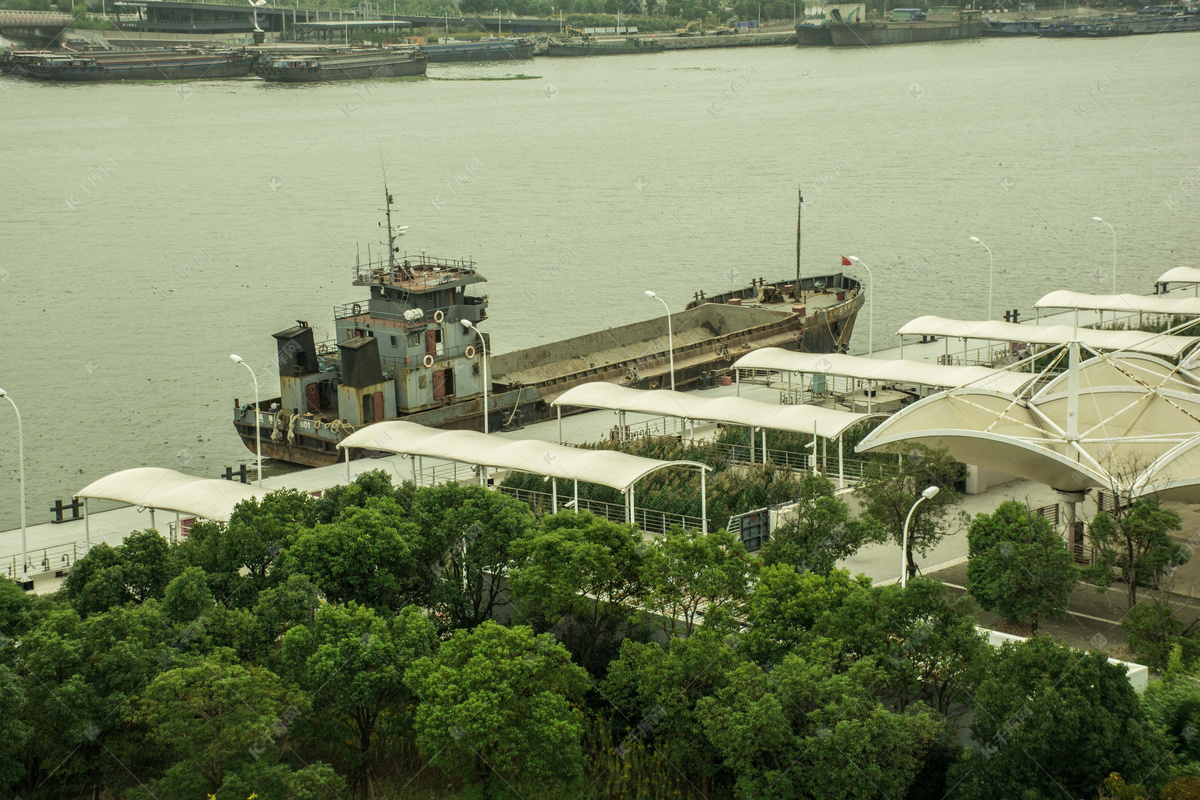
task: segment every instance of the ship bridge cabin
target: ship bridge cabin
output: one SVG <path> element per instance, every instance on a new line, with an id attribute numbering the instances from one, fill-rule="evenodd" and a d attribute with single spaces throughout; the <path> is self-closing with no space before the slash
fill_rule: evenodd
<path id="1" fill-rule="evenodd" d="M 475 331 L 462 325 L 463 319 L 475 326 L 487 318 L 487 296 L 470 293 L 469 286 L 486 281 L 469 261 L 436 259 L 420 254 L 358 267 L 354 284 L 370 288 L 370 299 L 334 308 L 336 340 L 317 345 L 306 322 L 274 335 L 278 342 L 282 406 L 288 413 L 309 413 L 326 420 L 339 419 L 356 427 L 482 395 L 483 357 Z"/>

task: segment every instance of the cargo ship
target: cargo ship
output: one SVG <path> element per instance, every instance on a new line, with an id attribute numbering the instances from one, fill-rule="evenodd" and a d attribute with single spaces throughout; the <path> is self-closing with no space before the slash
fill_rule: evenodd
<path id="1" fill-rule="evenodd" d="M 18 63 L 25 74 L 38 79 L 79 82 L 91 82 L 129 80 L 192 80 L 243 77 L 249 74 L 254 57 L 242 51 L 217 52 L 199 48 L 173 48 L 159 51 L 107 51 L 75 55 L 35 55 Z"/>
<path id="2" fill-rule="evenodd" d="M 466 62 L 517 59 L 533 59 L 535 45 L 532 40 L 518 38 L 471 42 L 448 41 L 435 44 L 422 44 L 421 48 L 426 52 L 429 63 Z"/>
<path id="3" fill-rule="evenodd" d="M 698 291 L 683 312 L 670 317 L 674 351 L 668 345 L 666 316 L 494 356 L 490 336 L 476 330 L 488 317 L 488 297 L 477 290 L 486 280 L 469 260 L 451 260 L 400 253 L 397 242 L 403 231 L 391 227 L 391 197 L 387 196 L 388 257 L 355 266 L 353 285 L 370 290 L 368 299 L 334 308 L 335 340 L 318 343 L 306 321 L 275 334 L 281 395 L 255 404 L 234 400 L 234 427 L 249 450 L 255 453 L 256 425 L 260 426 L 262 456 L 300 465 L 325 467 L 342 456 L 336 443 L 360 427 L 379 421 L 400 419 L 438 428 L 483 431 L 485 413 L 492 431 L 551 418 L 549 402 L 572 387 L 588 382 L 607 381 L 642 389 L 669 386 L 672 355 L 676 388 L 697 388 L 714 383 L 718 372 L 753 348 L 772 346 L 807 352 L 844 352 L 865 294 L 858 280 L 841 272 L 786 281 L 751 280 L 750 286 L 710 296 Z"/>
<path id="4" fill-rule="evenodd" d="M 555 57 L 576 57 L 629 54 L 658 53 L 664 51 L 664 46 L 656 41 L 636 38 L 627 38 L 615 41 L 600 41 L 562 42 L 551 39 L 548 43 L 547 55 Z"/>
<path id="5" fill-rule="evenodd" d="M 253 72 L 267 81 L 280 82 L 312 82 L 338 80 L 359 80 L 424 75 L 427 67 L 427 56 L 422 50 L 410 48 L 400 49 L 381 48 L 344 51 L 325 55 L 307 55 L 267 59 L 254 64 Z"/>
<path id="6" fill-rule="evenodd" d="M 795 26 L 798 46 L 829 46 L 833 44 L 832 35 L 829 24 L 823 22 L 818 24 L 800 23 Z"/>
<path id="7" fill-rule="evenodd" d="M 892 44 L 934 42 L 970 39 L 981 36 L 985 27 L 982 18 L 982 12 L 948 7 L 933 7 L 927 14 L 918 9 L 893 9 L 891 20 L 875 22 L 848 22 L 835 12 L 832 16 L 830 28 L 834 46 L 876 46 Z"/>

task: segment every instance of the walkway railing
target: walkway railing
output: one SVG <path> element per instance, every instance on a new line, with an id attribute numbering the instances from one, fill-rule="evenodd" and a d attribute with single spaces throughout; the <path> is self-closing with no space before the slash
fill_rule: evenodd
<path id="1" fill-rule="evenodd" d="M 650 509 L 636 508 L 634 512 L 634 523 L 642 530 L 648 533 L 663 533 L 674 524 L 687 529 L 700 529 L 702 525 L 701 517 L 664 512 Z M 551 493 L 509 487 L 499 486 L 498 490 L 527 504 L 532 508 L 549 513 L 553 506 L 553 498 Z M 625 522 L 626 509 L 624 505 L 579 498 L 579 510 L 586 511 L 613 522 L 621 523 Z M 557 497 L 559 510 L 563 510 L 566 503 L 571 502 L 573 497 L 561 494 Z"/>

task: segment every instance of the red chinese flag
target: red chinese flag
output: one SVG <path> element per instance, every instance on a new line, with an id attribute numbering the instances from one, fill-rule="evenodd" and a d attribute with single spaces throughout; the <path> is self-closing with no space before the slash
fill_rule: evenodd
<path id="1" fill-rule="evenodd" d="M 852 265 L 852 262 L 847 258 L 843 256 L 842 259 L 842 266 L 847 266 L 847 267 Z"/>

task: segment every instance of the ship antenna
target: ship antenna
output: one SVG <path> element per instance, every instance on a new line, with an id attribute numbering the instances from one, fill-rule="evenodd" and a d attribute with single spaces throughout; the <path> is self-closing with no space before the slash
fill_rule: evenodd
<path id="1" fill-rule="evenodd" d="M 389 193 L 385 179 L 384 183 L 386 204 L 385 208 L 388 236 L 388 259 L 389 267 L 394 269 L 395 265 L 395 252 L 396 248 L 395 243 L 394 229 L 391 220 L 390 212 L 392 201 L 392 197 Z"/>
<path id="2" fill-rule="evenodd" d="M 796 238 L 796 281 L 794 289 L 794 298 L 798 301 L 802 298 L 801 283 L 801 219 L 803 204 L 802 190 L 798 190 L 798 197 L 797 227 Z"/>

